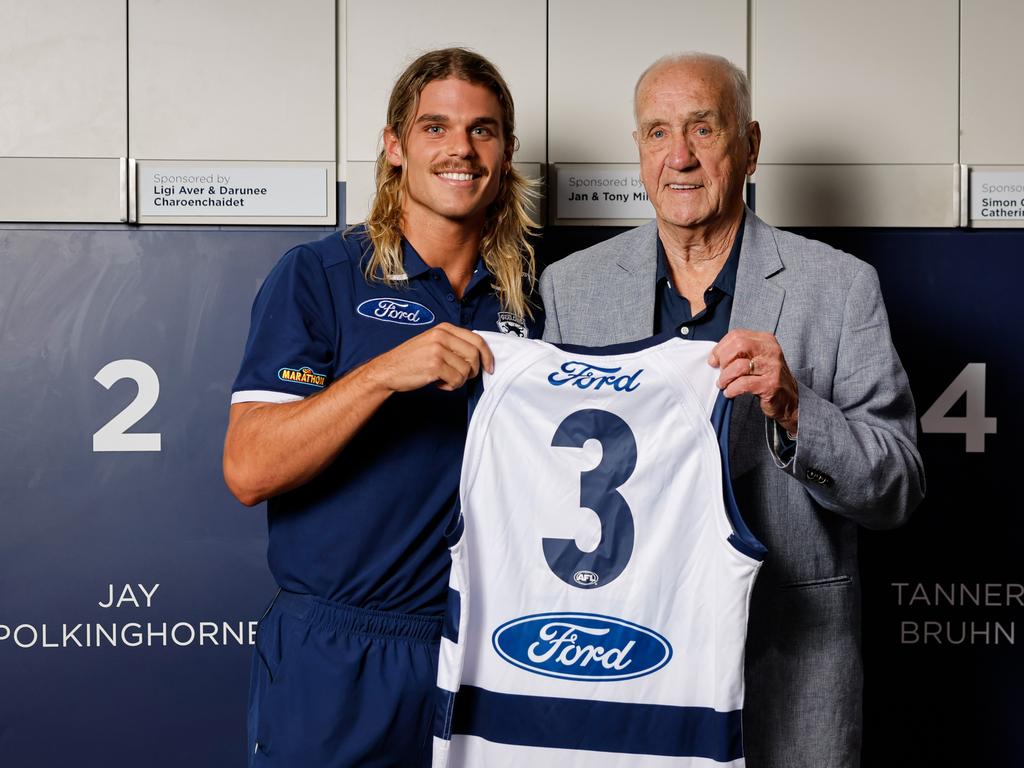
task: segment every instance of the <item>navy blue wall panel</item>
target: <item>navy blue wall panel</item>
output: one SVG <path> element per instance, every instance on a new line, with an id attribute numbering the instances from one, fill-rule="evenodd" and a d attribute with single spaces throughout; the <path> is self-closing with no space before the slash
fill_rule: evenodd
<path id="1" fill-rule="evenodd" d="M 0 473 L 0 764 L 11 768 L 72 765 L 225 767 L 245 765 L 244 728 L 249 656 L 248 627 L 274 593 L 265 560 L 266 523 L 263 508 L 246 509 L 232 499 L 221 478 L 220 458 L 231 383 L 242 353 L 251 302 L 266 272 L 286 248 L 321 234 L 315 232 L 139 231 L 101 230 L 0 230 Z M 93 379 L 106 364 L 123 358 L 145 362 L 159 377 L 159 399 L 130 432 L 160 432 L 160 452 L 93 452 L 93 434 L 137 397 L 139 385 L 126 378 L 106 389 Z M 96 624 L 115 637 L 115 647 L 97 633 Z M 244 645 L 234 639 L 242 625 Z M 224 638 L 224 623 L 236 631 Z"/>
<path id="2" fill-rule="evenodd" d="M 0 765 L 16 767 L 75 765 L 237 767 L 244 765 L 244 721 L 250 647 L 224 635 L 224 626 L 245 633 L 273 593 L 265 561 L 265 520 L 262 508 L 247 510 L 232 499 L 220 479 L 220 455 L 232 379 L 241 355 L 252 298 L 269 268 L 290 245 L 324 235 L 323 230 L 89 229 L 0 229 L 0 691 Z M 861 537 L 865 600 L 865 766 L 1024 765 L 1021 635 L 1013 643 L 997 642 L 995 623 L 1020 634 L 1023 608 L 1007 596 L 1021 579 L 1019 546 L 1024 530 L 1015 488 L 1021 415 L 1015 405 L 1024 365 L 1019 286 L 1024 280 L 1024 231 L 824 230 L 806 233 L 869 260 L 879 271 L 896 341 L 922 415 L 969 363 L 985 363 L 985 415 L 997 418 L 996 433 L 984 435 L 983 452 L 968 452 L 964 435 L 927 433 L 920 437 L 929 480 L 928 497 L 908 527 Z M 127 432 L 160 434 L 161 451 L 94 452 L 92 436 L 136 398 L 140 388 L 128 377 L 105 389 L 93 376 L 116 360 L 134 360 L 151 368 L 160 383 L 157 401 Z M 943 606 L 910 599 L 913 587 L 993 584 L 1005 604 Z M 539 244 L 540 260 L 549 261 L 616 233 L 616 229 L 549 229 Z M 908 626 L 923 632 L 927 621 L 939 625 L 941 635 L 913 642 Z M 953 644 L 965 622 L 990 634 Z M 116 635 L 116 645 L 96 640 L 96 625 Z M 962 401 L 948 415 L 966 412 Z"/>
<path id="3" fill-rule="evenodd" d="M 1024 719 L 1024 604 L 1021 544 L 1024 539 L 1024 518 L 1015 485 L 1021 471 L 1018 437 L 1024 428 L 1018 397 L 1024 374 L 1024 315 L 1020 287 L 1024 282 L 1024 231 L 821 230 L 801 232 L 863 257 L 878 269 L 896 345 L 910 378 L 920 418 L 969 363 L 985 363 L 985 416 L 997 419 L 996 432 L 984 436 L 984 452 L 967 452 L 965 435 L 923 432 L 918 439 L 927 472 L 927 497 L 907 527 L 893 531 L 861 533 L 861 555 L 865 609 L 865 766 L 1024 766 L 1024 738 L 1019 725 Z M 966 414 L 966 395 L 953 406 L 950 417 Z"/>

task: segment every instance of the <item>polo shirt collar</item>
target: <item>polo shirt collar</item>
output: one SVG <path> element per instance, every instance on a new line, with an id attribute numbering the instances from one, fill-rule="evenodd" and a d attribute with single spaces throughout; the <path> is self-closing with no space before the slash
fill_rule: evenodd
<path id="1" fill-rule="evenodd" d="M 727 260 L 713 282 L 712 287 L 734 297 L 737 272 L 744 231 L 745 215 L 745 210 Z M 662 280 L 668 280 L 670 275 L 667 262 L 667 256 L 659 234 L 657 238 L 657 261 L 656 284 L 660 284 Z"/>
<path id="2" fill-rule="evenodd" d="M 405 272 L 405 278 L 410 281 L 429 273 L 432 268 L 424 262 L 422 258 L 408 240 L 402 238 L 403 254 L 403 265 Z M 478 256 L 472 277 L 467 287 L 467 292 L 482 281 L 489 279 L 492 275 L 486 266 L 482 257 Z"/>
<path id="3" fill-rule="evenodd" d="M 417 278 L 424 274 L 429 272 L 430 268 L 423 260 L 409 241 L 404 238 L 402 239 L 403 257 L 403 265 L 405 272 L 405 277 L 410 280 Z"/>

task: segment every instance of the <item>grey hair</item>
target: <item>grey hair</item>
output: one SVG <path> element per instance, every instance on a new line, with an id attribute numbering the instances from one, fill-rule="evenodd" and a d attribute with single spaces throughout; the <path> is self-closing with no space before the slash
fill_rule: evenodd
<path id="1" fill-rule="evenodd" d="M 751 91 L 749 79 L 744 71 L 722 56 L 700 52 L 687 52 L 679 54 L 671 54 L 661 57 L 650 65 L 639 77 L 634 88 L 633 104 L 635 121 L 638 123 L 637 103 L 640 89 L 645 79 L 655 70 L 692 63 L 702 63 L 717 66 L 725 71 L 732 85 L 735 98 L 734 109 L 740 138 L 745 135 L 752 118 Z"/>

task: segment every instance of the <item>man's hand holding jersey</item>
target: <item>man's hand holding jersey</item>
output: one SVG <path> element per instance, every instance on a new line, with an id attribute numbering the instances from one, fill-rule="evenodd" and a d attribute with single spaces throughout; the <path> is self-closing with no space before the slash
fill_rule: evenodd
<path id="1" fill-rule="evenodd" d="M 742 329 L 736 329 L 728 332 L 714 348 L 709 357 L 709 364 L 720 370 L 718 386 L 723 390 L 726 397 L 732 398 L 744 394 L 751 394 L 758 398 L 761 409 L 767 418 L 774 420 L 790 435 L 797 435 L 799 402 L 797 383 L 788 366 L 781 348 L 775 336 L 769 333 Z"/>
<path id="2" fill-rule="evenodd" d="M 482 337 L 473 332 L 448 323 L 441 323 L 401 344 L 367 363 L 368 374 L 383 387 L 393 392 L 411 391 L 433 383 L 443 390 L 452 391 L 459 388 L 468 380 L 478 375 L 482 367 L 489 373 L 493 371 L 493 356 Z"/>

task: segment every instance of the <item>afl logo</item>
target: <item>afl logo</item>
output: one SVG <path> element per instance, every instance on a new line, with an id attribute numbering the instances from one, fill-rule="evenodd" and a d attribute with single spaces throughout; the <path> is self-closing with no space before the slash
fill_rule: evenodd
<path id="1" fill-rule="evenodd" d="M 361 302 L 357 308 L 358 314 L 371 319 L 406 325 L 427 325 L 433 323 L 435 318 L 433 313 L 426 307 L 418 303 L 391 298 L 376 298 Z"/>
<path id="2" fill-rule="evenodd" d="M 597 585 L 599 578 L 597 574 L 588 570 L 581 570 L 574 573 L 573 578 L 576 583 L 582 586 L 588 587 Z"/>
<path id="3" fill-rule="evenodd" d="M 580 613 L 549 613 L 522 617 L 505 623 L 496 629 L 492 636 L 492 645 L 496 653 L 508 663 L 535 674 L 568 679 L 598 682 L 624 680 L 651 674 L 668 664 L 672 656 L 672 648 L 666 639 L 654 631 L 628 621 L 608 616 Z"/>

